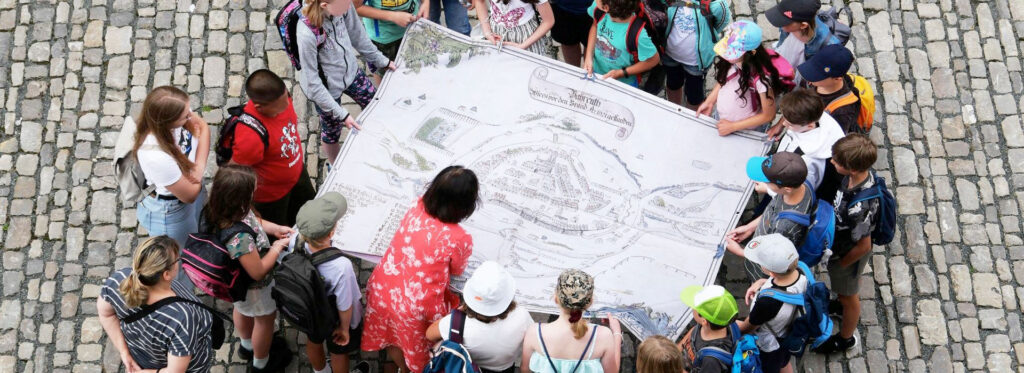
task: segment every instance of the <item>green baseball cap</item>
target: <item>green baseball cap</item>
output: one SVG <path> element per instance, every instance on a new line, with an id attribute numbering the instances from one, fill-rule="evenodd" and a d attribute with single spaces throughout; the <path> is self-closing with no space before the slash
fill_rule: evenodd
<path id="1" fill-rule="evenodd" d="M 697 311 L 700 315 L 711 323 L 720 326 L 727 326 L 738 313 L 738 307 L 735 298 L 724 287 L 717 285 L 713 285 L 705 287 L 697 285 L 693 285 L 685 288 L 681 294 L 681 300 L 688 306 Z"/>
<path id="2" fill-rule="evenodd" d="M 334 227 L 336 223 L 347 211 L 347 201 L 344 196 L 337 192 L 328 192 L 312 200 L 308 201 L 299 209 L 296 219 L 296 225 L 300 234 L 309 239 L 319 239 L 328 235 Z"/>

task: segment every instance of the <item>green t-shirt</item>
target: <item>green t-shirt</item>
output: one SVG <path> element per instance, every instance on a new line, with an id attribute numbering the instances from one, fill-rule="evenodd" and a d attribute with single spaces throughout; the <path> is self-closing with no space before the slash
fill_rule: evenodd
<path id="1" fill-rule="evenodd" d="M 640 61 L 635 61 L 627 48 L 626 40 L 629 26 L 629 22 L 615 22 L 610 15 L 605 15 L 597 25 L 597 37 L 593 60 L 594 74 L 602 75 L 610 71 L 625 68 L 634 64 L 652 57 L 658 52 L 656 48 L 645 30 L 640 30 L 637 52 Z M 637 86 L 638 82 L 635 76 L 619 79 L 619 80 L 630 85 Z M 594 18 L 597 1 L 588 8 L 588 14 Z"/>
<path id="2" fill-rule="evenodd" d="M 406 30 L 402 27 L 392 22 L 363 17 L 364 26 L 370 39 L 378 43 L 385 44 L 393 42 L 402 38 Z M 419 2 L 415 0 L 364 0 L 364 4 L 378 9 L 414 13 L 418 10 Z"/>

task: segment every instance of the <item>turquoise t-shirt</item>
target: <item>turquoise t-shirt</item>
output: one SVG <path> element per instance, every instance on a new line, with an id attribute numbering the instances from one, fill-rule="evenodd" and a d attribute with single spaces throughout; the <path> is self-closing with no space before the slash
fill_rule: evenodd
<path id="1" fill-rule="evenodd" d="M 634 61 L 627 48 L 626 39 L 630 22 L 615 22 L 610 15 L 605 15 L 597 25 L 597 36 L 596 45 L 594 51 L 593 66 L 595 75 L 602 75 L 613 70 L 625 68 L 654 56 L 658 51 L 645 30 L 640 30 L 637 52 L 640 61 Z M 618 79 L 627 84 L 637 86 L 638 82 L 635 76 Z M 597 1 L 588 8 L 588 14 L 594 18 Z"/>
<path id="2" fill-rule="evenodd" d="M 385 44 L 393 42 L 400 39 L 404 36 L 406 29 L 392 22 L 363 17 L 363 23 L 369 37 L 374 41 L 378 43 Z M 378 9 L 414 13 L 418 10 L 419 1 L 414 0 L 364 0 L 364 4 Z"/>

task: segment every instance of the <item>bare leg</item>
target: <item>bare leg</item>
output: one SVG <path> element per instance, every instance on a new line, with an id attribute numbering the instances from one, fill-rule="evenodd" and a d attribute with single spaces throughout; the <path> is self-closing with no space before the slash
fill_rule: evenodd
<path id="1" fill-rule="evenodd" d="M 254 359 L 263 359 L 269 356 L 274 330 L 274 325 L 276 318 L 276 312 L 269 315 L 261 316 L 256 317 L 252 333 L 254 355 Z"/>
<path id="2" fill-rule="evenodd" d="M 322 147 L 327 154 L 327 161 L 333 165 L 340 151 L 341 143 L 330 144 L 322 144 Z"/>
<path id="3" fill-rule="evenodd" d="M 331 364 L 332 372 L 339 373 L 348 373 L 349 371 L 350 360 L 348 354 L 335 354 L 331 353 Z"/>
<path id="4" fill-rule="evenodd" d="M 232 315 L 235 329 L 241 339 L 252 339 L 253 330 L 254 326 L 254 319 L 243 315 L 236 310 L 234 310 Z"/>
<path id="5" fill-rule="evenodd" d="M 320 371 L 325 367 L 326 363 L 326 359 L 323 344 L 318 344 L 311 342 L 306 342 L 306 352 L 309 359 L 314 370 Z"/>
<path id="6" fill-rule="evenodd" d="M 678 105 L 682 105 L 683 98 L 683 94 L 682 89 L 666 89 L 666 96 L 669 101 Z"/>
<path id="7" fill-rule="evenodd" d="M 399 347 L 393 346 L 386 347 L 386 351 L 389 357 L 399 368 L 401 372 L 407 373 L 412 371 L 406 366 L 403 353 Z"/>
<path id="8" fill-rule="evenodd" d="M 780 369 L 780 373 L 793 373 L 794 370 L 793 367 L 792 361 L 786 363 L 786 365 Z"/>
<path id="9" fill-rule="evenodd" d="M 842 306 L 842 319 L 840 331 L 840 336 L 847 339 L 852 337 L 858 325 L 861 309 L 858 293 L 851 296 L 840 295 L 838 298 Z"/>
<path id="10" fill-rule="evenodd" d="M 561 49 L 565 62 L 569 64 L 577 67 L 581 66 L 582 50 L 581 46 L 578 44 L 571 45 L 562 45 Z"/>

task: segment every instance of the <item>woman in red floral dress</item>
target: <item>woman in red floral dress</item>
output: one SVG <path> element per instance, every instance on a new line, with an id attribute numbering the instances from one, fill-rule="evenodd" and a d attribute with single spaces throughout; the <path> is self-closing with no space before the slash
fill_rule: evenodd
<path id="1" fill-rule="evenodd" d="M 366 297 L 367 304 L 361 350 L 374 351 L 386 348 L 389 356 L 404 372 L 421 372 L 429 359 L 428 353 L 431 343 L 426 339 L 425 331 L 435 321 L 446 315 L 459 304 L 458 295 L 449 290 L 450 276 L 463 274 L 472 251 L 472 238 L 458 223 L 469 217 L 475 209 L 478 201 L 478 180 L 471 170 L 458 166 L 448 166 L 437 175 L 417 204 L 406 213 L 388 249 L 368 280 Z"/>

